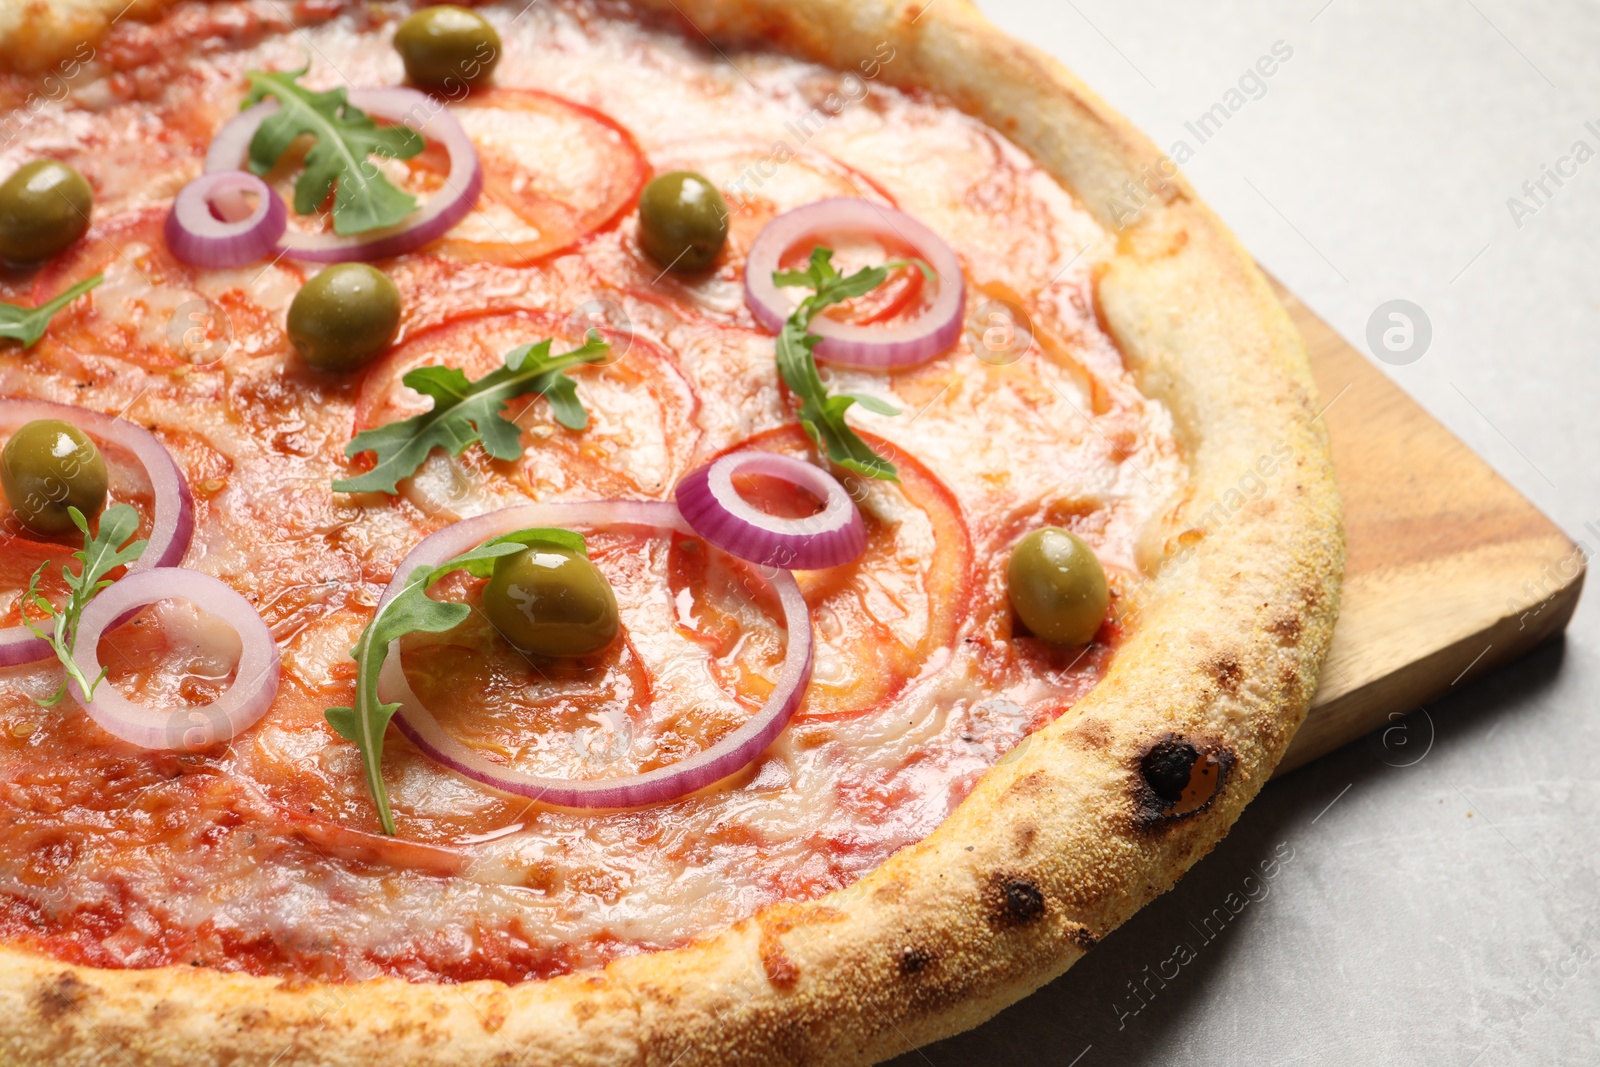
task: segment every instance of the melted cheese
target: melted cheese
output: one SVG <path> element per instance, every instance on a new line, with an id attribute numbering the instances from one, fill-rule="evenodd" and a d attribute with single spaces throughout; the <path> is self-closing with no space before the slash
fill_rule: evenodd
<path id="1" fill-rule="evenodd" d="M 547 3 L 483 8 L 506 42 L 498 84 L 543 90 L 592 109 L 630 135 L 652 169 L 698 168 L 728 187 L 735 212 L 728 264 L 700 280 L 663 276 L 636 252 L 631 217 L 611 218 L 595 184 L 634 163 L 625 139 L 561 106 L 535 115 L 475 107 L 467 125 L 483 142 L 498 198 L 447 246 L 390 265 L 408 307 L 396 352 L 362 379 L 321 377 L 298 364 L 283 334 L 283 312 L 304 274 L 297 266 L 200 273 L 169 261 L 159 243 L 160 208 L 197 167 L 209 132 L 237 108 L 246 69 L 312 64 L 313 83 L 397 84 L 402 72 L 373 7 L 293 35 L 266 32 L 280 16 L 249 3 L 182 10 L 182 28 L 126 30 L 150 63 L 139 73 L 111 69 L 40 111 L 0 156 L 0 173 L 44 149 L 70 160 L 95 182 L 100 239 L 43 271 L 38 296 L 103 267 L 108 281 L 26 356 L 0 350 L 0 390 L 127 412 L 168 443 L 198 495 L 198 527 L 187 564 L 233 584 L 261 610 L 284 656 L 283 692 L 267 718 L 226 747 L 196 756 L 141 752 L 108 739 L 76 709 L 34 706 L 56 683 L 48 663 L 0 671 L 0 931 L 71 959 L 130 968 L 189 962 L 269 974 L 450 980 L 543 977 L 694 939 L 780 899 L 808 899 L 848 884 L 935 829 L 1001 755 L 1092 687 L 1111 651 L 1101 644 L 1077 660 L 1012 635 L 1001 573 L 1005 550 L 1027 527 L 1067 521 L 1092 542 L 1118 583 L 1135 572 L 1137 539 L 1184 477 L 1166 412 L 1140 395 L 1093 313 L 1093 274 L 1109 243 L 1072 198 L 1005 139 L 948 106 L 767 53 L 708 54 L 698 41 L 610 21 L 587 7 Z M 573 814 L 506 799 L 445 772 L 391 732 L 384 767 L 403 841 L 379 839 L 355 748 L 332 735 L 320 711 L 350 701 L 355 671 L 347 653 L 403 553 L 445 521 L 528 500 L 668 496 L 679 476 L 717 452 L 749 440 L 794 449 L 791 409 L 775 373 L 771 338 L 757 329 L 739 294 L 743 249 L 774 212 L 833 194 L 895 202 L 951 241 L 968 272 L 969 309 L 1001 297 L 1026 310 L 1034 343 L 1013 360 L 979 359 L 982 317 L 949 355 L 901 374 L 828 371 L 837 388 L 880 395 L 905 413 L 850 417 L 903 455 L 904 484 L 864 487 L 872 544 L 854 568 L 801 576 L 818 635 L 815 675 L 799 718 L 757 763 L 716 790 L 640 812 Z M 768 605 L 741 593 L 738 567 L 659 540 L 598 535 L 595 558 L 617 586 L 628 642 L 588 668 L 530 667 L 473 626 L 407 648 L 407 671 L 454 731 L 511 764 L 534 772 L 594 778 L 674 761 L 732 730 L 768 692 L 784 639 Z M 536 402 L 518 416 L 529 450 L 520 462 L 434 455 L 395 500 L 332 494 L 352 428 L 416 410 L 418 398 L 397 382 L 407 365 L 447 361 L 481 375 L 514 343 L 578 334 L 596 317 L 633 338 L 615 364 L 576 372 L 592 425 L 573 435 Z M 169 627 L 118 674 L 117 685 L 180 705 L 226 675 L 227 649 L 205 646 L 169 607 Z M 195 366 L 170 344 L 171 316 L 196 299 L 224 312 L 228 343 Z M 530 240 L 556 207 L 598 229 L 555 255 L 518 267 L 488 246 Z M 212 40 L 191 24 L 209 19 L 235 31 Z M 528 192 L 553 198 L 544 208 L 506 206 Z M 0 297 L 28 295 L 13 278 Z"/>

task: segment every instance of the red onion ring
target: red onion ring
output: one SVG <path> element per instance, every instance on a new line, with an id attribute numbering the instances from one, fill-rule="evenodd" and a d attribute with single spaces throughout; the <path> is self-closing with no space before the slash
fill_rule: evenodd
<path id="1" fill-rule="evenodd" d="M 281 664 L 277 647 L 260 614 L 243 596 L 217 579 L 190 569 L 163 567 L 130 574 L 99 593 L 80 617 L 72 659 L 85 678 L 99 678 L 98 644 L 103 634 L 136 609 L 167 599 L 184 599 L 230 626 L 240 637 L 242 649 L 234 683 L 216 700 L 204 706 L 167 711 L 137 706 L 107 681 L 102 680 L 89 701 L 74 682 L 68 686 L 74 698 L 95 722 L 113 735 L 144 748 L 196 751 L 229 739 L 257 722 L 269 710 L 278 690 Z"/>
<path id="2" fill-rule="evenodd" d="M 866 546 L 866 528 L 857 506 L 836 478 L 813 465 L 776 452 L 746 451 L 725 455 L 683 477 L 674 492 L 680 513 L 694 532 L 711 544 L 735 556 L 759 565 L 808 570 L 837 566 L 860 557 Z M 825 502 L 824 511 L 809 517 L 791 520 L 766 513 L 744 500 L 732 483 L 733 475 L 744 471 L 775 477 L 813 493 Z"/>
<path id="3" fill-rule="evenodd" d="M 171 455 L 149 432 L 127 420 L 81 408 L 38 400 L 0 398 L 0 433 L 10 433 L 26 423 L 41 419 L 60 419 L 78 426 L 91 437 L 110 442 L 132 453 L 148 474 L 154 493 L 153 523 L 145 551 L 127 567 L 127 574 L 176 566 L 186 553 L 194 530 L 194 507 L 192 495 Z M 32 633 L 25 625 L 0 629 L 0 668 L 48 658 L 54 654 L 49 644 Z"/>
<path id="4" fill-rule="evenodd" d="M 483 173 L 475 147 L 462 127 L 441 102 L 417 90 L 402 88 L 352 89 L 347 96 L 350 103 L 371 115 L 408 126 L 423 136 L 446 146 L 451 167 L 443 188 L 404 222 L 389 228 L 356 235 L 286 231 L 276 247 L 295 259 L 323 262 L 367 261 L 400 255 L 439 239 L 473 210 L 483 187 Z M 247 156 L 248 147 L 262 121 L 277 109 L 278 103 L 268 100 L 246 109 L 220 129 L 207 151 L 205 172 L 238 170 Z"/>
<path id="5" fill-rule="evenodd" d="M 165 240 L 174 256 L 184 263 L 201 268 L 233 268 L 259 261 L 275 251 L 287 227 L 287 208 L 283 200 L 264 181 L 247 171 L 209 171 L 183 187 L 175 199 L 164 225 Z M 258 200 L 255 209 L 244 218 L 225 222 L 214 210 L 227 196 L 253 192 Z"/>
<path id="6" fill-rule="evenodd" d="M 400 731 L 429 756 L 467 778 L 496 789 L 559 807 L 579 809 L 631 808 L 664 802 L 709 786 L 748 765 L 782 732 L 799 704 L 812 670 L 812 634 L 809 612 L 792 574 L 779 568 L 771 577 L 783 607 L 788 636 L 786 653 L 773 693 L 763 707 L 740 727 L 708 749 L 665 767 L 621 778 L 580 781 L 549 778 L 520 773 L 487 760 L 444 731 L 411 689 L 403 670 L 398 640 L 391 645 L 379 678 L 379 699 L 400 705 L 394 720 Z M 400 564 L 379 606 L 399 594 L 416 566 L 435 566 L 493 537 L 522 528 L 636 526 L 690 532 L 671 503 L 641 501 L 606 501 L 590 503 L 533 504 L 499 510 L 447 526 L 422 541 Z"/>
<path id="7" fill-rule="evenodd" d="M 838 364 L 876 368 L 903 367 L 927 361 L 951 347 L 961 335 L 965 283 L 959 259 L 947 243 L 921 222 L 898 210 L 862 199 L 834 198 L 812 203 L 777 216 L 762 229 L 749 250 L 745 274 L 745 300 L 759 322 L 773 333 L 780 332 L 791 311 L 791 303 L 771 278 L 786 252 L 804 240 L 833 232 L 865 233 L 897 239 L 911 245 L 936 273 L 938 290 L 931 305 L 913 319 L 898 325 L 853 325 L 819 315 L 811 321 L 810 331 L 823 339 L 813 351 L 817 359 Z"/>

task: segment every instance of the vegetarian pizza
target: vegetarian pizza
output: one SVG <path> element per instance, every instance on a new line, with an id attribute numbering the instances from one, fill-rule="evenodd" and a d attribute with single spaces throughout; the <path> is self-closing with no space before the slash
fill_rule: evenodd
<path id="1" fill-rule="evenodd" d="M 1060 67 L 992 29 L 967 3 L 551 0 L 472 7 L 268 0 L 17 3 L 0 8 L 0 857 L 0 1063 L 335 1064 L 870 1062 L 974 1024 L 1063 971 L 1212 847 L 1270 774 L 1307 708 L 1337 609 L 1343 533 L 1319 411 L 1300 341 L 1248 256 L 1156 150 Z"/>

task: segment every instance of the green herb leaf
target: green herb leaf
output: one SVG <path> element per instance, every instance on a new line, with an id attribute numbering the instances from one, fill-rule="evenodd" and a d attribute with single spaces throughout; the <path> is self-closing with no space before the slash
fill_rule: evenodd
<path id="1" fill-rule="evenodd" d="M 21 342 L 24 349 L 30 347 L 42 337 L 54 315 L 78 298 L 102 283 L 104 274 L 97 274 L 75 285 L 47 303 L 34 308 L 25 308 L 0 302 L 0 338 L 13 339 Z"/>
<path id="2" fill-rule="evenodd" d="M 251 172 L 265 176 L 298 138 L 309 134 L 316 142 L 305 158 L 303 170 L 295 184 L 294 210 L 302 215 L 314 212 L 334 192 L 333 218 L 335 233 L 345 236 L 396 225 L 418 208 L 416 199 L 393 184 L 367 157 L 374 156 L 405 159 L 418 155 L 426 145 L 420 134 L 404 125 L 379 126 L 374 119 L 349 103 L 343 86 L 320 93 L 303 87 L 297 81 L 306 71 L 246 73 L 252 89 L 243 103 L 249 107 L 271 95 L 281 108 L 263 121 L 251 140 L 247 157 Z"/>
<path id="3" fill-rule="evenodd" d="M 808 331 L 811 320 L 826 307 L 865 295 L 883 284 L 892 270 L 913 264 L 932 280 L 931 268 L 919 260 L 897 260 L 842 276 L 831 264 L 832 250 L 825 247 L 813 248 L 807 269 L 774 271 L 773 283 L 780 287 L 805 287 L 814 290 L 792 313 L 777 338 L 777 367 L 786 385 L 801 401 L 799 417 L 802 428 L 832 463 L 876 479 L 898 481 L 897 470 L 889 460 L 873 451 L 845 421 L 846 411 L 857 404 L 874 413 L 887 416 L 897 415 L 899 410 L 881 399 L 862 394 L 830 395 L 815 363 L 814 350 L 823 338 Z"/>
<path id="4" fill-rule="evenodd" d="M 349 458 L 371 450 L 378 458 L 373 470 L 333 483 L 339 492 L 396 492 L 398 481 L 414 473 L 435 446 L 456 455 L 476 441 L 493 457 L 507 461 L 522 455 L 521 429 L 500 414 L 504 403 L 522 394 L 543 394 L 551 401 L 557 421 L 570 429 L 581 430 L 587 425 L 587 414 L 577 396 L 575 383 L 563 372 L 568 368 L 603 358 L 610 346 L 592 329 L 582 348 L 551 357 L 549 340 L 516 348 L 506 355 L 505 366 L 472 383 L 458 368 L 435 366 L 416 367 L 403 377 L 404 384 L 434 400 L 431 411 L 357 434 L 345 449 Z"/>
<path id="5" fill-rule="evenodd" d="M 129 505 L 117 504 L 102 513 L 96 532 L 91 536 L 85 516 L 77 509 L 69 506 L 69 515 L 84 537 L 84 548 L 72 554 L 82 565 L 76 576 L 65 566 L 62 571 L 69 593 L 66 604 L 58 610 L 38 590 L 38 583 L 48 564 L 42 564 L 32 575 L 24 599 L 44 612 L 53 622 L 48 633 L 24 615 L 24 622 L 35 635 L 49 643 L 68 675 L 88 700 L 106 672 L 92 680 L 85 678 L 72 658 L 80 616 L 95 595 L 112 583 L 106 576 L 109 572 L 138 558 L 148 544 L 145 540 L 129 541 L 138 527 L 138 513 Z M 67 680 L 51 697 L 37 702 L 50 707 L 60 702 L 67 693 Z"/>
<path id="6" fill-rule="evenodd" d="M 359 666 L 355 706 L 326 708 L 325 718 L 340 736 L 357 745 L 362 754 L 365 774 L 385 834 L 397 833 L 381 772 L 381 760 L 385 731 L 399 704 L 381 702 L 377 690 L 379 676 L 392 643 L 410 632 L 445 633 L 469 618 L 472 609 L 465 604 L 436 601 L 426 595 L 428 588 L 453 571 L 465 571 L 477 577 L 488 577 L 499 557 L 514 554 L 533 544 L 547 544 L 588 556 L 583 536 L 558 528 L 529 528 L 497 537 L 434 568 L 418 568 L 411 574 L 403 591 L 378 609 L 351 653 Z"/>
<path id="7" fill-rule="evenodd" d="M 844 394 L 862 407 L 877 414 L 888 416 L 894 416 L 899 414 L 899 409 L 877 397 L 867 394 Z"/>

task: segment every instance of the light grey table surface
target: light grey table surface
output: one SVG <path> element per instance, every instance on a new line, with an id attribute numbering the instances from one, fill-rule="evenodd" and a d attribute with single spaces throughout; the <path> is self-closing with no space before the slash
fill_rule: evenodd
<path id="1" fill-rule="evenodd" d="M 1383 369 L 1582 544 L 1600 550 L 1600 124 L 1600 5 L 1580 0 L 1293 0 L 983 0 L 1001 27 L 1052 52 L 1169 151 L 1182 139 L 1195 151 L 1184 171 L 1263 263 L 1359 348 L 1375 308 L 1397 297 L 1419 304 L 1432 324 L 1432 343 L 1416 361 Z M 1216 851 L 1062 978 L 976 1030 L 900 1058 L 897 1067 L 1036 1062 L 1084 1067 L 1118 1064 L 1488 1065 L 1600 1063 L 1600 590 L 1590 590 L 1564 639 L 1409 719 L 1406 754 L 1359 741 L 1267 787 Z M 1211 108 L 1279 41 L 1293 52 L 1202 145 L 1186 126 Z M 1203 922 L 1235 892 L 1248 901 L 1227 924 Z M 1571 175 L 1530 197 L 1546 167 Z M 1259 864 L 1280 854 L 1292 857 L 1264 882 Z M 1571 155 L 1582 140 L 1596 158 Z"/>

